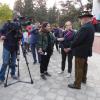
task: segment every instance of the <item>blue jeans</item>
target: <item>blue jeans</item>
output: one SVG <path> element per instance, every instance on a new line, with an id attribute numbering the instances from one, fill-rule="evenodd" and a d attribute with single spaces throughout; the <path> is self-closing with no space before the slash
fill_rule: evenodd
<path id="1" fill-rule="evenodd" d="M 5 79 L 5 73 L 8 65 L 9 65 L 10 60 L 11 58 L 11 63 L 9 67 L 11 68 L 11 76 L 14 75 L 15 75 L 15 71 L 16 63 L 16 52 L 12 52 L 12 53 L 5 48 L 3 48 L 3 62 L 0 72 L 0 80 L 4 81 Z"/>
<path id="2" fill-rule="evenodd" d="M 41 59 L 40 55 L 37 51 L 36 46 L 36 44 L 31 44 L 31 48 L 34 61 L 35 62 L 37 62 L 36 55 L 36 51 L 37 53 L 38 57 L 38 61 L 40 64 Z"/>

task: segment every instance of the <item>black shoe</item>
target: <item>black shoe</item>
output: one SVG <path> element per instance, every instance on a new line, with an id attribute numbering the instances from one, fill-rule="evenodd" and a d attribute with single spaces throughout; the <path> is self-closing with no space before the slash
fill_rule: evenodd
<path id="1" fill-rule="evenodd" d="M 49 77 L 51 77 L 51 75 L 47 72 L 44 73 L 44 74 Z"/>
<path id="2" fill-rule="evenodd" d="M 17 80 L 19 78 L 15 75 L 11 75 L 11 78 L 15 80 Z"/>
<path id="3" fill-rule="evenodd" d="M 36 64 L 37 62 L 38 61 L 34 61 L 33 64 Z"/>
<path id="4" fill-rule="evenodd" d="M 41 77 L 43 80 L 47 80 L 46 76 L 44 75 L 45 74 L 41 75 Z"/>
<path id="5" fill-rule="evenodd" d="M 68 87 L 74 89 L 80 89 L 80 87 L 76 87 L 75 84 L 69 84 Z"/>
<path id="6" fill-rule="evenodd" d="M 84 84 L 86 84 L 86 80 L 85 80 L 81 82 Z"/>

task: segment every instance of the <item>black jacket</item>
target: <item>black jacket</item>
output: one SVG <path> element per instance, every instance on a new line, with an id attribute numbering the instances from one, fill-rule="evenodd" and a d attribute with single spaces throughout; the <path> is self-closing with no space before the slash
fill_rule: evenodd
<path id="1" fill-rule="evenodd" d="M 91 22 L 84 24 L 80 29 L 77 34 L 75 40 L 72 42 L 71 47 L 71 48 L 76 50 L 74 50 L 75 52 L 75 56 L 78 57 L 86 58 L 87 57 L 92 56 L 92 49 L 94 38 L 94 33 L 95 31 L 93 26 Z"/>
<path id="2" fill-rule="evenodd" d="M 18 49 L 18 38 L 15 36 L 20 35 L 19 31 L 17 31 L 21 28 L 20 27 L 17 23 L 13 22 L 9 22 L 11 23 L 5 23 L 1 31 L 1 35 L 4 36 L 6 36 L 6 39 L 5 39 L 3 44 L 4 48 L 5 48 L 10 51 L 14 51 Z"/>
<path id="3" fill-rule="evenodd" d="M 74 30 L 70 31 L 72 32 L 70 40 L 67 39 L 66 34 L 68 31 L 64 31 L 63 33 L 64 41 L 62 42 L 60 42 L 60 46 L 62 49 L 67 48 L 69 48 L 71 44 L 75 37 L 75 33 L 76 34 Z"/>

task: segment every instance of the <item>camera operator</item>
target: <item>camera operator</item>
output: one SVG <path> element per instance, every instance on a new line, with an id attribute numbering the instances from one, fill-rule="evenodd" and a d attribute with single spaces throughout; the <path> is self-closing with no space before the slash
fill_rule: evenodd
<path id="1" fill-rule="evenodd" d="M 16 60 L 16 56 L 19 45 L 19 37 L 21 36 L 20 33 L 20 26 L 17 21 L 17 20 L 14 19 L 14 21 L 8 20 L 7 23 L 6 22 L 1 30 L 1 40 L 3 40 L 3 62 L 0 72 L 0 84 L 2 84 L 4 82 L 5 78 L 5 74 L 8 64 L 11 69 L 11 71 L 10 75 L 11 73 L 11 78 L 16 79 L 17 79 L 17 76 L 15 74 Z"/>

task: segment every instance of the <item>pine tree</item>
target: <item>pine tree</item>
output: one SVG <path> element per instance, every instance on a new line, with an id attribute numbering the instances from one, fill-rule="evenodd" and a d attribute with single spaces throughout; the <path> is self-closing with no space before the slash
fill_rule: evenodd
<path id="1" fill-rule="evenodd" d="M 36 21 L 43 22 L 43 21 L 47 21 L 47 11 L 46 4 L 46 0 L 36 0 L 35 5 L 36 3 L 35 8 L 36 6 L 35 11 L 35 17 Z"/>
<path id="2" fill-rule="evenodd" d="M 33 1 L 35 0 L 24 0 L 23 12 L 23 16 L 30 17 L 33 19 L 33 23 L 35 20 L 35 14 Z"/>
<path id="3" fill-rule="evenodd" d="M 14 5 L 14 11 L 19 12 L 22 16 L 23 14 L 23 5 L 24 5 L 22 1 L 23 0 L 17 0 Z"/>
<path id="4" fill-rule="evenodd" d="M 59 14 L 59 12 L 55 5 L 53 7 L 48 10 L 48 22 L 52 24 L 57 23 L 58 23 L 59 18 L 58 20 Z"/>

